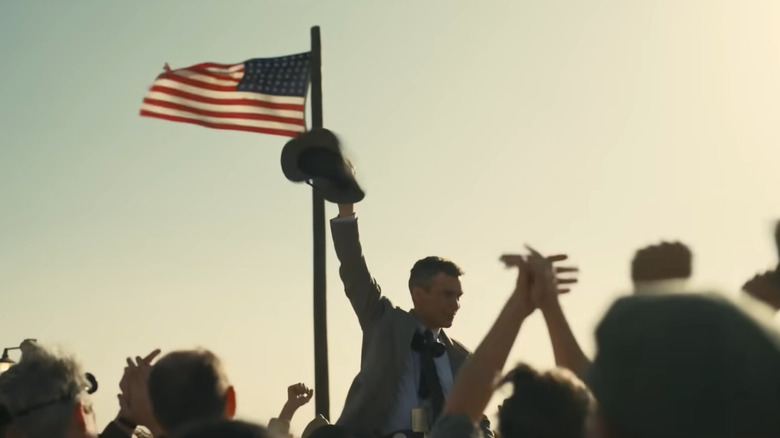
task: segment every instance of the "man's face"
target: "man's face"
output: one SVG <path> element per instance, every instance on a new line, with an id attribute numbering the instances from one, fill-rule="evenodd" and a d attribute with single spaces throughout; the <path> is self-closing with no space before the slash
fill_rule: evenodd
<path id="1" fill-rule="evenodd" d="M 458 277 L 450 276 L 443 273 L 439 273 L 432 278 L 428 288 L 423 288 L 415 287 L 412 292 L 416 311 L 424 323 L 432 328 L 447 328 L 451 327 L 455 316 L 460 307 L 459 300 L 463 293 L 460 282 Z"/>

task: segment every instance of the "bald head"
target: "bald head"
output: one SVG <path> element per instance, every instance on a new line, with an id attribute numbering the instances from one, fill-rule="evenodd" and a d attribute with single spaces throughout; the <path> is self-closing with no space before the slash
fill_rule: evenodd
<path id="1" fill-rule="evenodd" d="M 211 351 L 202 350 L 175 351 L 165 356 L 154 365 L 150 373 L 148 385 L 151 402 L 156 417 L 161 426 L 170 432 L 190 422 L 231 417 L 235 411 L 235 397 L 220 360 Z"/>

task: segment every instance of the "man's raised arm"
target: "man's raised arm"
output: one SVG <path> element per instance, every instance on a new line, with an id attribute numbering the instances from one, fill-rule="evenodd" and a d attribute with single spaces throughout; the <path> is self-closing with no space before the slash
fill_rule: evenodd
<path id="1" fill-rule="evenodd" d="M 390 306 L 389 302 L 381 297 L 381 289 L 369 272 L 362 251 L 359 236 L 357 221 L 352 204 L 340 205 L 338 217 L 331 220 L 331 228 L 335 251 L 340 263 L 339 273 L 345 288 L 346 294 L 351 303 L 360 323 L 362 330 L 380 317 L 386 308 Z"/>

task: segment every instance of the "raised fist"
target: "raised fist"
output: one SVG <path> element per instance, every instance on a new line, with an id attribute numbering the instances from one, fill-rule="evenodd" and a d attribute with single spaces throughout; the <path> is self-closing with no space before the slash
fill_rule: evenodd
<path id="1" fill-rule="evenodd" d="M 313 390 L 308 388 L 302 383 L 298 383 L 288 387 L 288 397 L 287 404 L 296 409 L 308 403 L 311 399 L 313 395 Z"/>
<path id="2" fill-rule="evenodd" d="M 663 242 L 660 244 L 646 247 L 637 251 L 632 262 L 631 271 L 632 282 L 646 282 L 677 279 L 689 279 L 692 273 L 692 254 L 689 248 L 685 245 L 679 242 Z"/>
<path id="3" fill-rule="evenodd" d="M 776 271 L 770 271 L 756 275 L 743 285 L 743 289 L 746 293 L 770 306 L 776 311 L 780 310 L 780 274 Z"/>

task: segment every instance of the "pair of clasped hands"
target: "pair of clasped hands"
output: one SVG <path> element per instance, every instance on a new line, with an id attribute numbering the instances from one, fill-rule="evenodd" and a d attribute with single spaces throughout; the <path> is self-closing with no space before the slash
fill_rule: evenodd
<path id="1" fill-rule="evenodd" d="M 503 254 L 500 259 L 507 268 L 518 268 L 518 276 L 514 292 L 522 301 L 527 316 L 537 309 L 544 309 L 558 303 L 558 295 L 568 293 L 571 285 L 577 282 L 576 276 L 579 270 L 575 267 L 567 267 L 555 266 L 560 262 L 567 260 L 569 256 L 561 254 L 550 256 L 544 256 L 532 247 L 526 245 L 529 254 Z"/>

